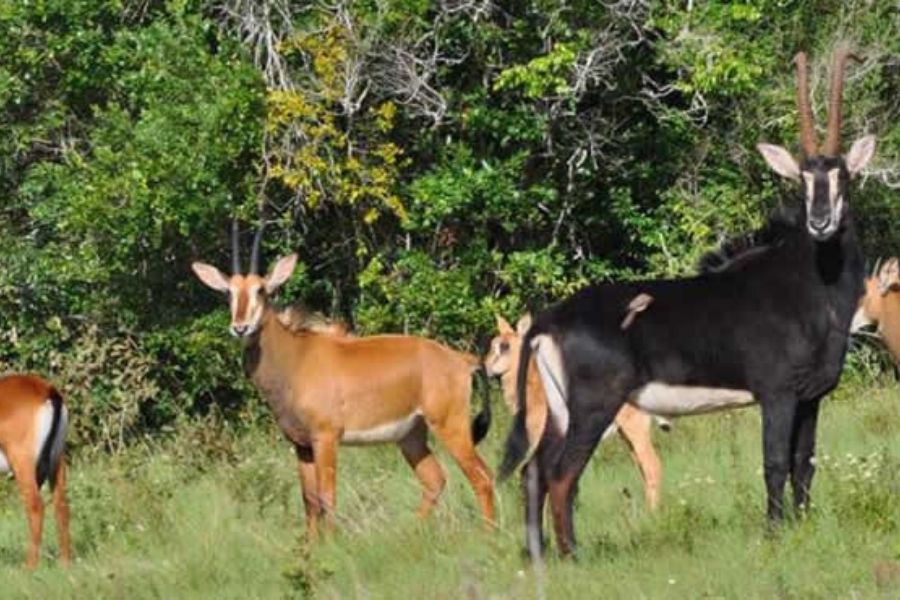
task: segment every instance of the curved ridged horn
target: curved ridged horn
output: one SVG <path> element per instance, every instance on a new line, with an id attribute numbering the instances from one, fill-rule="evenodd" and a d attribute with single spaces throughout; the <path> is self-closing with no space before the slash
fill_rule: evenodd
<path id="1" fill-rule="evenodd" d="M 232 221 L 231 235 L 232 249 L 232 274 L 241 274 L 240 248 L 240 244 L 239 240 L 240 232 L 238 220 L 235 217 Z"/>
<path id="2" fill-rule="evenodd" d="M 261 221 L 254 237 L 251 253 L 249 274 L 259 274 L 259 259 L 260 249 L 263 231 L 265 227 L 265 221 Z"/>
<path id="3" fill-rule="evenodd" d="M 809 93 L 807 58 L 806 52 L 798 52 L 794 59 L 797 69 L 797 95 L 796 99 L 799 116 L 800 143 L 803 152 L 807 157 L 816 155 L 818 145 Z"/>
<path id="4" fill-rule="evenodd" d="M 829 97 L 828 122 L 825 141 L 822 147 L 822 154 L 828 156 L 837 156 L 840 152 L 840 134 L 842 118 L 842 99 L 846 59 L 850 54 L 849 49 L 846 45 L 842 45 L 835 51 L 833 59 Z"/>

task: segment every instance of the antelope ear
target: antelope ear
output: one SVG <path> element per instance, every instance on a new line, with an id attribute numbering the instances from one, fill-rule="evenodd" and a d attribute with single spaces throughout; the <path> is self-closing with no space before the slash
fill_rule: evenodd
<path id="1" fill-rule="evenodd" d="M 517 323 L 516 330 L 519 336 L 523 336 L 527 333 L 530 328 L 532 324 L 532 317 L 530 313 L 527 313 L 520 317 Z"/>
<path id="2" fill-rule="evenodd" d="M 798 163 L 791 153 L 781 146 L 763 143 L 761 143 L 756 146 L 768 165 L 777 173 L 783 177 L 795 180 L 799 180 L 800 176 L 800 168 Z"/>
<path id="3" fill-rule="evenodd" d="M 886 262 L 879 271 L 877 278 L 879 293 L 883 296 L 893 291 L 900 291 L 900 259 L 895 257 Z"/>
<path id="4" fill-rule="evenodd" d="M 869 162 L 874 154 L 876 143 L 876 136 L 869 134 L 855 141 L 852 145 L 850 150 L 845 157 L 845 162 L 849 173 L 851 177 L 855 176 L 861 172 Z"/>
<path id="5" fill-rule="evenodd" d="M 230 281 L 224 274 L 215 267 L 201 262 L 193 262 L 191 266 L 193 271 L 203 284 L 215 290 L 221 292 L 228 292 L 230 289 Z"/>
<path id="6" fill-rule="evenodd" d="M 850 333 L 856 333 L 864 327 L 871 325 L 875 322 L 867 315 L 863 305 L 857 308 L 852 319 L 850 329 Z"/>
<path id="7" fill-rule="evenodd" d="M 513 333 L 513 329 L 507 320 L 503 317 L 499 315 L 495 315 L 495 319 L 497 327 L 499 333 L 504 335 Z"/>
<path id="8" fill-rule="evenodd" d="M 289 279 L 295 269 L 298 258 L 297 253 L 292 253 L 278 260 L 271 272 L 265 279 L 265 286 L 267 294 L 272 294 Z"/>

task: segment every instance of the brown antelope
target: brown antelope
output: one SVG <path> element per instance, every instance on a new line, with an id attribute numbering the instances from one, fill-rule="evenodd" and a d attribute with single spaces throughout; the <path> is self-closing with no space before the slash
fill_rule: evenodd
<path id="1" fill-rule="evenodd" d="M 245 369 L 272 410 L 283 433 L 295 446 L 309 534 L 316 538 L 320 514 L 328 530 L 333 527 L 336 493 L 337 445 L 396 443 L 423 487 L 419 517 L 428 516 L 445 486 L 445 472 L 427 445 L 427 433 L 430 429 L 449 451 L 471 483 L 486 523 L 494 522 L 493 475 L 474 448 L 487 432 L 491 417 L 486 375 L 477 358 L 420 337 L 392 335 L 357 337 L 319 333 L 309 328 L 295 332 L 284 326 L 268 299 L 293 273 L 297 259 L 296 253 L 281 258 L 267 276 L 259 276 L 258 261 L 261 227 L 254 238 L 249 274 L 241 275 L 237 229 L 232 231 L 233 276 L 227 277 L 216 268 L 196 261 L 192 270 L 207 287 L 230 295 L 231 333 L 243 341 L 245 352 Z M 474 373 L 484 378 L 483 410 L 470 425 L 468 413 Z"/>
<path id="2" fill-rule="evenodd" d="M 640 469 L 644 483 L 645 500 L 650 510 L 655 510 L 658 505 L 662 474 L 661 463 L 651 440 L 652 416 L 628 404 L 624 404 L 615 417 L 615 426 L 606 431 L 608 435 L 618 431 L 630 449 L 633 458 Z M 531 324 L 530 314 L 519 318 L 515 329 L 501 316 L 496 317 L 499 334 L 492 339 L 485 365 L 490 375 L 500 377 L 505 403 L 512 413 L 517 412 L 516 385 L 522 337 L 526 334 Z M 524 461 L 530 459 L 545 430 L 548 414 L 547 398 L 532 357 L 532 364 L 527 373 L 526 386 L 526 425 L 528 449 Z M 644 306 L 629 312 L 622 324 L 623 328 L 628 327 L 634 319 L 634 315 L 645 308 Z"/>
<path id="3" fill-rule="evenodd" d="M 900 258 L 894 256 L 879 267 L 877 264 L 873 274 L 865 280 L 865 294 L 860 302 L 852 323 L 851 330 L 855 331 L 866 325 L 873 324 L 877 326 L 879 332 L 896 363 L 900 365 Z"/>
<path id="4" fill-rule="evenodd" d="M 0 378 L 0 472 L 13 472 L 29 523 L 30 535 L 25 564 L 30 570 L 37 566 L 42 535 L 44 506 L 41 498 L 40 489 L 46 480 L 50 482 L 57 523 L 61 562 L 68 564 L 71 557 L 69 530 L 69 511 L 65 492 L 66 473 L 64 449 L 68 418 L 67 410 L 58 391 L 42 378 L 29 375 L 12 375 Z"/>

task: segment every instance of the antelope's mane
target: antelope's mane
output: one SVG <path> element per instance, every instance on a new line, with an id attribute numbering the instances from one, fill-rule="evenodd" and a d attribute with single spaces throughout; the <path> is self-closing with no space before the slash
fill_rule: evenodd
<path id="1" fill-rule="evenodd" d="M 311 333 L 329 335 L 340 337 L 348 337 L 352 336 L 346 323 L 340 320 L 330 319 L 321 313 L 309 311 L 301 306 L 292 305 L 275 311 L 279 321 L 286 329 L 295 334 Z"/>
<path id="2" fill-rule="evenodd" d="M 698 262 L 698 271 L 702 274 L 718 273 L 735 270 L 783 243 L 789 237 L 802 229 L 800 211 L 783 208 L 776 211 L 762 227 L 749 233 L 731 237 L 724 240 L 717 249 L 705 253 Z"/>

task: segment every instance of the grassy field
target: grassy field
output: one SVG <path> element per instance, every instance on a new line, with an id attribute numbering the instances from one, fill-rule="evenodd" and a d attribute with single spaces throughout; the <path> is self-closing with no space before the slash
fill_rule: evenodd
<path id="1" fill-rule="evenodd" d="M 195 427 L 116 456 L 82 454 L 75 457 L 70 479 L 76 561 L 68 570 L 55 566 L 55 529 L 50 518 L 42 565 L 34 574 L 20 570 L 26 528 L 12 482 L 0 481 L 0 598 L 128 598 L 414 598 L 535 598 L 535 583 L 521 553 L 522 524 L 517 484 L 499 488 L 500 531 L 491 535 L 480 530 L 471 492 L 458 469 L 442 454 L 451 479 L 442 505 L 430 522 L 418 523 L 414 515 L 419 493 L 414 479 L 395 448 L 347 449 L 340 456 L 339 496 L 340 534 L 312 549 L 303 544 L 301 508 L 292 455 L 274 429 L 239 435 Z M 653 516 L 644 511 L 639 478 L 622 444 L 614 439 L 598 452 L 584 476 L 576 517 L 581 549 L 578 562 L 549 561 L 546 586 L 548 598 L 897 598 L 900 574 L 877 583 L 878 565 L 900 560 L 900 392 L 897 384 L 884 378 L 880 384 L 846 382 L 824 406 L 819 429 L 819 471 L 814 484 L 814 506 L 810 517 L 769 537 L 764 526 L 758 409 L 677 421 L 673 432 L 655 434 L 666 471 L 662 510 Z M 496 465 L 508 420 L 499 418 L 482 449 L 491 463 Z"/>

